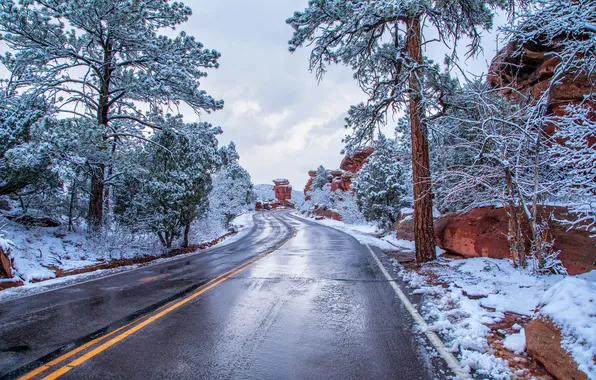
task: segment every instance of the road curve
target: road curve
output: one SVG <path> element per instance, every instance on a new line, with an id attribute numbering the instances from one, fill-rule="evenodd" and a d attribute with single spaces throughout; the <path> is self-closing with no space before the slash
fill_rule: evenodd
<path id="1" fill-rule="evenodd" d="M 35 378 L 94 379 L 118 378 L 137 379 L 297 379 L 314 378 L 337 379 L 421 379 L 441 377 L 431 363 L 420 339 L 412 332 L 413 322 L 371 260 L 368 250 L 351 237 L 339 231 L 294 217 L 286 212 L 256 213 L 254 227 L 250 234 L 236 242 L 198 254 L 35 295 L 0 303 L 0 371 L 7 379 L 35 373 Z"/>

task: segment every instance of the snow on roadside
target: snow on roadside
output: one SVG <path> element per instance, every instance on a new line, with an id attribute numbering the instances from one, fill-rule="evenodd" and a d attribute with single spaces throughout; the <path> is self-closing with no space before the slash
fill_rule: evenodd
<path id="1" fill-rule="evenodd" d="M 136 264 L 108 269 L 102 269 L 89 272 L 57 278 L 52 278 L 55 276 L 54 272 L 41 266 L 39 262 L 34 261 L 30 263 L 33 269 L 28 274 L 24 279 L 43 273 L 42 270 L 47 270 L 52 276 L 41 282 L 27 282 L 22 286 L 10 288 L 0 291 L 0 302 L 43 292 L 49 290 L 99 278 L 125 271 L 133 270 L 137 268 L 169 261 L 202 253 L 206 251 L 197 251 L 189 253 L 165 258 L 159 258 L 150 262 L 142 264 Z M 253 212 L 247 212 L 237 217 L 230 223 L 237 229 L 238 233 L 222 240 L 208 249 L 227 245 L 242 238 L 248 234 L 254 225 Z M 79 260 L 74 263 L 69 263 L 69 268 L 76 268 L 78 264 L 85 264 L 78 267 L 89 265 L 97 264 L 97 261 Z M 9 240 L 0 238 L 0 244 L 6 244 L 7 248 L 11 248 L 11 258 L 14 254 L 15 244 Z M 46 234 L 51 235 L 55 229 L 45 228 Z M 14 279 L 0 279 L 0 281 L 11 281 Z M 21 258 L 20 263 L 28 262 Z M 42 243 L 37 243 L 33 246 L 37 247 Z M 39 234 L 39 228 L 34 230 Z M 64 256 L 64 251 L 60 253 Z M 33 242 L 36 240 L 29 239 Z"/>
<path id="2" fill-rule="evenodd" d="M 526 343 L 525 332 L 523 328 L 519 332 L 509 335 L 503 340 L 503 347 L 517 354 L 521 354 L 525 351 L 526 347 Z"/>
<path id="3" fill-rule="evenodd" d="M 426 295 L 423 300 L 422 313 L 431 328 L 443 336 L 449 349 L 458 355 L 462 364 L 478 374 L 498 379 L 517 378 L 521 373 L 512 374 L 504 360 L 494 356 L 487 339 L 492 330 L 487 326 L 502 321 L 506 313 L 511 312 L 530 318 L 549 317 L 562 331 L 562 346 L 572 355 L 581 370 L 588 374 L 588 378 L 596 378 L 596 298 L 596 277 L 593 272 L 577 276 L 535 275 L 522 269 L 514 268 L 511 260 L 486 258 L 454 259 L 441 258 L 436 262 L 423 265 L 420 274 L 402 269 L 401 277 L 414 289 L 412 293 Z M 512 326 L 515 333 L 505 337 L 503 347 L 517 354 L 525 353 L 525 337 L 523 328 L 517 324 Z M 445 283 L 447 287 L 431 285 L 431 278 L 434 283 Z"/>
<path id="4" fill-rule="evenodd" d="M 474 371 L 479 374 L 497 379 L 508 379 L 513 376 L 506 361 L 494 356 L 486 339 L 490 333 L 490 329 L 487 325 L 495 322 L 504 317 L 503 312 L 491 311 L 483 308 L 478 300 L 469 299 L 464 293 L 465 290 L 452 283 L 446 287 L 429 285 L 427 277 L 403 269 L 400 273 L 403 279 L 413 290 L 412 294 L 421 294 L 425 295 L 422 302 L 421 313 L 429 325 L 430 329 L 440 334 L 445 342 L 447 349 L 457 355 L 465 371 Z M 484 293 L 475 288 L 467 291 L 479 293 Z M 448 270 L 438 273 L 447 274 Z M 448 265 L 447 269 L 456 269 Z M 455 271 L 454 275 L 463 273 Z"/>
<path id="5" fill-rule="evenodd" d="M 149 239 L 145 236 L 136 236 L 112 233 L 104 237 L 99 241 L 87 238 L 84 234 L 68 232 L 60 227 L 27 227 L 9 220 L 2 218 L 4 238 L 10 240 L 9 249 L 16 276 L 25 282 L 29 282 L 33 280 L 47 280 L 55 277 L 55 272 L 50 268 L 59 268 L 63 270 L 70 270 L 93 265 L 103 262 L 116 259 L 125 259 L 159 254 L 161 250 L 155 239 Z"/>
<path id="6" fill-rule="evenodd" d="M 237 216 L 230 224 L 238 231 L 236 234 L 225 239 L 211 247 L 222 247 L 237 241 L 247 236 L 255 225 L 254 220 L 255 210 L 250 212 L 246 212 Z"/>
<path id="7" fill-rule="evenodd" d="M 569 352 L 578 364 L 578 368 L 587 374 L 589 378 L 596 379 L 596 283 L 582 278 L 572 277 L 567 277 L 552 287 L 542 295 L 539 304 L 538 315 L 550 318 L 562 331 L 562 347 Z M 592 276 L 585 276 L 592 279 Z"/>

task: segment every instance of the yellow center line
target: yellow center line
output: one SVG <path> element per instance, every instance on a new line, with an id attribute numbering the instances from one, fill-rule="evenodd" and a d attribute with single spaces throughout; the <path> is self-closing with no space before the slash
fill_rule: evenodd
<path id="1" fill-rule="evenodd" d="M 126 328 L 137 322 L 147 316 L 142 316 L 107 334 L 94 339 L 74 349 L 43 365 L 18 378 L 18 380 L 28 380 L 69 358 L 86 349 L 100 342 Z M 202 286 L 204 287 L 220 279 L 241 268 L 246 269 L 242 266 L 250 265 L 267 254 L 271 253 L 271 251 L 266 251 L 250 260 L 216 277 L 204 285 Z M 172 301 L 155 310 L 157 311 L 161 310 L 176 302 L 177 301 Z M 199 288 L 200 291 L 203 288 Z"/>
<path id="2" fill-rule="evenodd" d="M 22 376 L 17 380 L 28 380 L 48 370 L 67 359 L 120 332 L 122 333 L 116 336 L 92 350 L 51 373 L 43 378 L 44 380 L 55 379 L 61 376 L 75 367 L 81 364 L 153 322 L 192 300 L 205 292 L 254 265 L 259 260 L 271 253 L 274 250 L 269 250 L 264 252 L 228 271 L 216 277 L 202 286 L 193 293 L 179 301 L 174 300 L 158 308 L 151 317 L 143 316 L 103 336 L 94 339 L 74 349 Z M 125 329 L 135 324 L 131 329 L 121 332 Z M 136 323 L 146 318 L 142 323 Z"/>
<path id="3" fill-rule="evenodd" d="M 68 352 L 53 360 L 18 378 L 18 380 L 28 380 L 45 371 L 50 368 L 74 355 L 107 338 L 128 327 L 137 321 L 135 320 L 107 334 L 92 340 Z"/>

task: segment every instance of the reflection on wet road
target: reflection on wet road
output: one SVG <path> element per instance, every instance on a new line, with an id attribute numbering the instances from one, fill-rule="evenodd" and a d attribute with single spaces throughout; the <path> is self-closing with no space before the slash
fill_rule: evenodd
<path id="1" fill-rule="evenodd" d="M 257 213 L 255 227 L 248 236 L 232 244 L 200 254 L 45 293 L 0 304 L 0 372 L 13 377 L 28 374 L 41 378 L 52 374 L 74 379 L 130 378 L 135 379 L 277 379 L 284 378 L 367 379 L 386 378 L 411 379 L 436 378 L 421 341 L 412 331 L 411 319 L 375 266 L 365 248 L 352 238 L 338 231 L 296 218 L 286 212 Z"/>

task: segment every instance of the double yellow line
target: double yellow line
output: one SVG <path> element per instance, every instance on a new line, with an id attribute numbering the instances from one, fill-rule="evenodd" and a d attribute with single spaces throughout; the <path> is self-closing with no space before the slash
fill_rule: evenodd
<path id="1" fill-rule="evenodd" d="M 72 369 L 97 355 L 110 347 L 185 304 L 218 285 L 254 265 L 259 260 L 273 252 L 273 250 L 269 250 L 248 261 L 213 279 L 182 299 L 173 301 L 161 307 L 148 316 L 143 316 L 107 334 L 92 340 L 31 371 L 17 379 L 22 380 L 26 380 L 31 379 L 57 366 L 61 363 L 81 352 L 101 342 L 106 341 L 90 351 L 60 367 L 42 378 L 45 380 L 49 380 L 58 378 Z"/>

